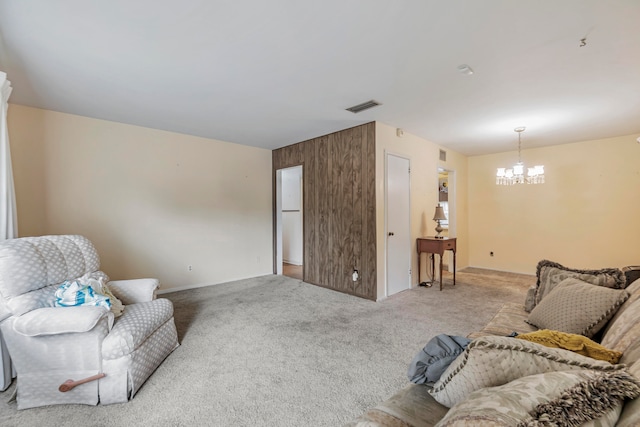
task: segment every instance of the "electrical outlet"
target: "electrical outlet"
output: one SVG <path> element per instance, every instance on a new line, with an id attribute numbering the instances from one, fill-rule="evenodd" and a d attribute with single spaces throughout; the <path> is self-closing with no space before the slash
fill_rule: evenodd
<path id="1" fill-rule="evenodd" d="M 353 283 L 357 281 L 359 277 L 359 273 L 358 270 L 354 269 L 352 276 Z"/>
<path id="2" fill-rule="evenodd" d="M 188 265 L 188 271 L 192 271 L 192 266 L 190 265 Z"/>

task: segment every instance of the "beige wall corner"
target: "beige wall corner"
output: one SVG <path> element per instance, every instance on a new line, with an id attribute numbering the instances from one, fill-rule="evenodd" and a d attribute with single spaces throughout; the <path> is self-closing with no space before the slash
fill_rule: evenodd
<path id="1" fill-rule="evenodd" d="M 451 150 L 447 150 L 447 162 L 439 161 L 439 151 L 442 147 L 404 131 L 401 137 L 397 135 L 396 128 L 376 121 L 376 224 L 377 246 L 377 291 L 378 299 L 383 299 L 385 295 L 386 271 L 385 248 L 386 243 L 385 226 L 385 153 L 395 154 L 410 159 L 411 169 L 411 228 L 412 286 L 418 286 L 418 262 L 416 250 L 416 238 L 435 234 L 435 222 L 432 220 L 435 208 L 438 203 L 438 167 L 456 171 L 456 194 L 457 216 L 456 226 L 457 248 L 457 270 L 468 265 L 467 185 L 468 181 L 467 170 L 467 157 Z M 423 265 L 422 277 L 425 277 L 425 254 L 423 254 Z"/>
<path id="2" fill-rule="evenodd" d="M 640 146 L 636 140 L 638 134 L 620 137 L 524 150 L 521 157 L 525 165 L 545 164 L 546 183 L 537 185 L 496 186 L 495 181 L 496 168 L 517 162 L 517 152 L 469 157 L 469 205 L 469 262 L 472 266 L 534 275 L 537 262 L 543 259 L 553 260 L 569 267 L 591 269 L 637 265 L 640 261 L 640 248 L 637 243 L 640 238 Z"/>
<path id="3" fill-rule="evenodd" d="M 48 234 L 84 234 L 94 242 L 101 257 L 101 268 L 114 279 L 158 277 L 164 289 L 211 284 L 272 273 L 271 192 L 271 151 L 208 139 L 10 104 L 9 125 L 21 236 Z"/>

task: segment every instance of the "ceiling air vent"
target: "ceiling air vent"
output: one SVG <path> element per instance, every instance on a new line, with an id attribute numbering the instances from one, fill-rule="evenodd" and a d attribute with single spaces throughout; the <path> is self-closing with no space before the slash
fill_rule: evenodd
<path id="1" fill-rule="evenodd" d="M 439 152 L 439 160 L 445 162 L 446 162 L 446 156 L 447 154 L 445 150 L 440 149 Z"/>
<path id="2" fill-rule="evenodd" d="M 360 104 L 346 109 L 346 110 L 351 112 L 354 113 L 358 113 L 365 110 L 378 106 L 382 104 L 374 100 L 371 100 Z"/>

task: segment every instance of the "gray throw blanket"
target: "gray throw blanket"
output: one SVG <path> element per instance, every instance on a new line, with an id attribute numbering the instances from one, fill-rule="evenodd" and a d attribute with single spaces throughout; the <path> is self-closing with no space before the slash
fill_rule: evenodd
<path id="1" fill-rule="evenodd" d="M 410 381 L 417 384 L 433 385 L 437 381 L 447 368 L 465 349 L 471 341 L 464 337 L 440 334 L 430 340 L 423 349 L 418 352 L 411 363 L 407 374 Z"/>

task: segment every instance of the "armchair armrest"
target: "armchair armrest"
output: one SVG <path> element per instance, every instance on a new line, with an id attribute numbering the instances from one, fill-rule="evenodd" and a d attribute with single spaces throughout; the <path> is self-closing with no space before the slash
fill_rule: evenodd
<path id="1" fill-rule="evenodd" d="M 53 307 L 37 309 L 29 312 L 15 319 L 13 326 L 14 331 L 21 335 L 31 337 L 49 335 L 55 335 L 67 333 L 78 333 L 87 332 L 93 329 L 102 318 L 107 317 L 109 330 L 113 324 L 114 315 L 103 307 L 89 306 L 77 306 L 75 307 Z"/>
<path id="2" fill-rule="evenodd" d="M 125 305 L 143 302 L 148 302 L 155 299 L 157 290 L 159 287 L 159 280 L 152 278 L 146 278 L 144 279 L 122 280 L 108 282 L 107 285 L 114 295 Z"/>

